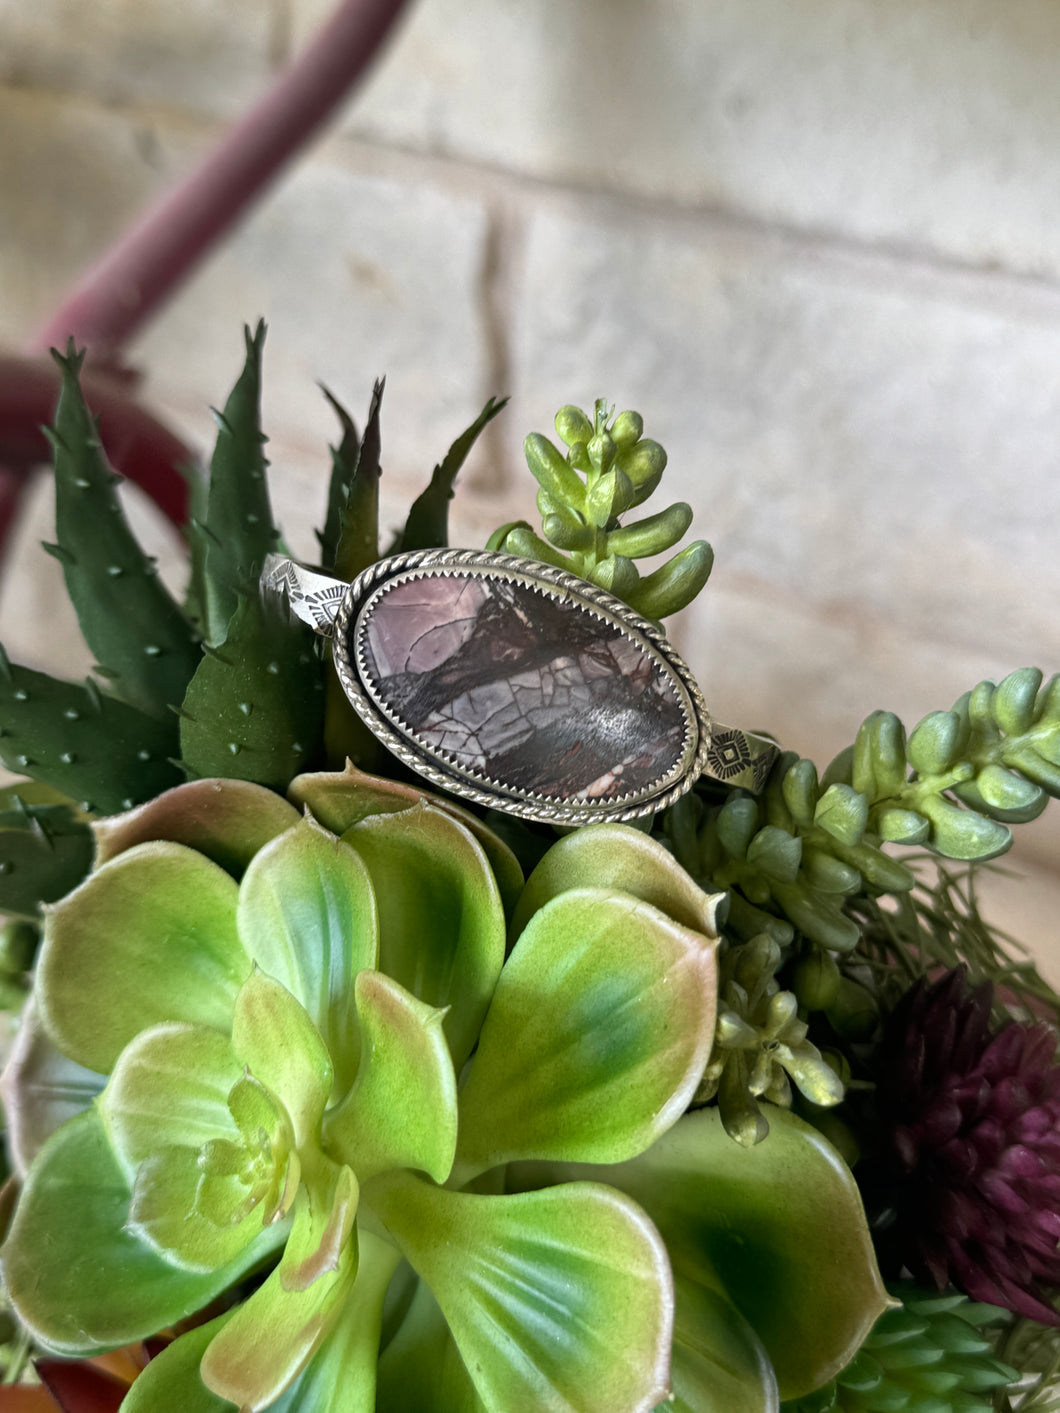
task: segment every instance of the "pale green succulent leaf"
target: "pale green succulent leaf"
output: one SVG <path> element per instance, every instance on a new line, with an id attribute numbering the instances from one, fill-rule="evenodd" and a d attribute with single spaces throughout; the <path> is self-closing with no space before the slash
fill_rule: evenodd
<path id="1" fill-rule="evenodd" d="M 667 1393 L 673 1310 L 670 1267 L 657 1232 L 637 1206 L 612 1189 L 591 1183 L 577 1183 L 514 1196 L 486 1196 L 442 1190 L 408 1173 L 393 1173 L 374 1180 L 370 1204 L 437 1299 L 479 1396 L 489 1413 L 508 1413 L 515 1409 L 563 1409 L 575 1413 L 646 1413 Z"/>
<path id="2" fill-rule="evenodd" d="M 582 827 L 554 843 L 529 877 L 513 917 L 511 935 L 517 938 L 535 912 L 568 889 L 589 886 L 619 890 L 638 898 L 667 914 L 680 924 L 714 938 L 717 934 L 716 912 L 724 894 L 706 894 L 658 841 L 636 829 L 620 824 L 601 824 Z"/>
<path id="3" fill-rule="evenodd" d="M 677 1120 L 690 1101 L 707 1062 L 713 1040 L 716 999 L 715 943 L 633 896 L 600 888 L 569 889 L 537 912 L 523 932 L 502 972 L 460 1100 L 459 1163 L 477 1169 L 530 1157 L 615 1162 L 640 1152 Z"/>
<path id="4" fill-rule="evenodd" d="M 297 777 L 288 788 L 289 799 L 307 808 L 325 828 L 340 836 L 354 825 L 374 815 L 396 813 L 425 801 L 453 817 L 471 832 L 486 854 L 500 890 L 506 913 L 510 913 L 523 887 L 523 874 L 515 854 L 480 818 L 451 799 L 434 796 L 416 786 L 367 774 L 348 762 L 344 771 L 311 773 Z"/>
<path id="5" fill-rule="evenodd" d="M 363 1043 L 362 1061 L 352 1090 L 325 1118 L 325 1147 L 353 1167 L 362 1182 L 380 1171 L 400 1167 L 421 1170 L 443 1183 L 452 1169 L 457 1137 L 456 1079 L 443 1028 L 444 1013 L 416 999 L 399 984 L 379 971 L 362 971 L 356 979 L 356 1002 Z"/>
<path id="6" fill-rule="evenodd" d="M 232 1317 L 233 1311 L 227 1311 L 218 1317 L 183 1334 L 151 1359 L 144 1370 L 136 1379 L 122 1403 L 120 1413 L 232 1413 L 232 1404 L 208 1390 L 201 1380 L 199 1367 L 203 1354 L 212 1340 Z"/>
<path id="7" fill-rule="evenodd" d="M 283 1104 L 293 1128 L 295 1145 L 301 1147 L 313 1138 L 331 1092 L 333 1076 L 331 1058 L 320 1033 L 305 1009 L 284 985 L 256 968 L 236 997 L 232 1030 L 232 1050 L 247 1070 Z"/>
<path id="8" fill-rule="evenodd" d="M 202 1380 L 210 1390 L 235 1404 L 244 1413 L 254 1413 L 270 1407 L 299 1378 L 336 1323 L 343 1302 L 354 1285 L 358 1265 L 356 1237 L 352 1234 L 351 1189 L 341 1183 L 335 1195 L 335 1206 L 341 1209 L 337 1231 L 349 1231 L 348 1238 L 333 1250 L 334 1261 L 309 1284 L 285 1289 L 284 1276 L 299 1268 L 300 1258 L 324 1223 L 329 1243 L 336 1234 L 334 1209 L 316 1210 L 301 1196 L 290 1241 L 294 1257 L 282 1261 L 236 1312 L 207 1348 L 200 1366 Z"/>
<path id="9" fill-rule="evenodd" d="M 23 1009 L 17 1034 L 0 1082 L 0 1098 L 6 1123 L 6 1142 L 16 1174 L 21 1178 L 47 1139 L 70 1118 L 90 1107 L 106 1083 L 105 1077 L 80 1065 L 63 1054 L 43 1032 L 32 996 Z"/>
<path id="10" fill-rule="evenodd" d="M 185 845 L 207 856 L 238 879 L 259 849 L 275 836 L 298 822 L 298 811 L 273 790 L 249 781 L 225 779 L 207 779 L 187 782 L 168 790 L 130 811 L 94 822 L 92 826 L 96 841 L 95 867 L 138 844 L 154 840 L 168 840 Z"/>
<path id="11" fill-rule="evenodd" d="M 337 1092 L 343 1092 L 353 1080 L 359 1053 L 352 981 L 362 968 L 376 966 L 378 950 L 377 900 L 365 865 L 355 852 L 307 817 L 257 852 L 240 886 L 237 916 L 240 934 L 254 962 L 298 1001 L 318 1028 L 334 1065 Z"/>
<path id="12" fill-rule="evenodd" d="M 212 1140 L 236 1138 L 238 1133 L 228 1105 L 228 1095 L 243 1073 L 228 1036 L 211 1028 L 180 1023 L 167 1023 L 145 1030 L 124 1049 L 100 1099 L 99 1108 L 109 1138 L 131 1184 L 138 1164 L 159 1148 L 184 1145 L 194 1149 Z"/>
<path id="13" fill-rule="evenodd" d="M 282 1240 L 283 1228 L 267 1229 L 230 1264 L 204 1274 L 176 1268 L 127 1228 L 130 1191 L 95 1110 L 89 1110 L 71 1120 L 52 1136 L 30 1168 L 0 1259 L 4 1284 L 27 1327 L 44 1346 L 64 1355 L 80 1355 L 142 1339 L 195 1313 L 256 1265 Z"/>
<path id="14" fill-rule="evenodd" d="M 158 1148 L 138 1167 L 129 1210 L 128 1225 L 130 1232 L 155 1249 L 176 1268 L 206 1274 L 231 1264 L 258 1239 L 266 1225 L 263 1201 L 246 1210 L 247 1188 L 234 1177 L 226 1182 L 228 1202 L 217 1202 L 219 1184 L 213 1184 L 213 1199 L 224 1210 L 205 1216 L 198 1206 L 201 1172 L 198 1149 L 186 1146 Z"/>
<path id="15" fill-rule="evenodd" d="M 381 1354 L 378 1365 L 377 1413 L 407 1413 L 411 1409 L 430 1409 L 432 1413 L 483 1413 L 484 1406 L 475 1389 L 446 1320 L 430 1289 L 423 1281 L 419 1281 L 410 1306 L 395 1335 Z"/>
<path id="16" fill-rule="evenodd" d="M 464 1062 L 476 1039 L 504 959 L 505 919 L 498 887 L 482 848 L 468 830 L 450 815 L 424 802 L 393 816 L 367 818 L 342 835 L 367 865 L 378 899 L 380 932 L 379 967 L 419 999 L 438 1009 L 448 1008 L 443 1025 L 457 1071 Z"/>
<path id="17" fill-rule="evenodd" d="M 338 1272 L 349 1259 L 347 1248 L 354 1230 L 360 1190 L 356 1177 L 350 1167 L 328 1163 L 313 1174 L 296 1207 L 294 1224 L 279 1266 L 280 1283 L 284 1291 L 304 1291 L 324 1276 Z"/>
<path id="18" fill-rule="evenodd" d="M 167 1021 L 184 1021 L 227 1029 L 236 992 L 250 971 L 250 962 L 236 932 L 236 884 L 217 864 L 179 844 L 152 842 L 137 846 L 91 874 L 81 886 L 47 913 L 37 975 L 37 989 L 43 1026 L 60 1049 L 85 1067 L 106 1074 L 126 1045 L 145 1028 Z"/>
<path id="19" fill-rule="evenodd" d="M 530 1165 L 519 1181 L 588 1177 L 605 1181 L 636 1199 L 655 1223 L 667 1244 L 676 1275 L 722 1293 L 751 1326 L 775 1369 L 780 1397 L 797 1398 L 823 1385 L 850 1361 L 875 1321 L 888 1305 L 856 1183 L 846 1163 L 817 1131 L 784 1109 L 768 1107 L 768 1137 L 749 1148 L 730 1141 L 715 1107 L 689 1113 L 642 1156 L 619 1166 Z"/>
<path id="20" fill-rule="evenodd" d="M 376 1413 L 376 1384 L 382 1310 L 387 1288 L 400 1256 L 391 1244 L 364 1231 L 358 1233 L 359 1259 L 356 1278 L 343 1297 L 331 1329 L 300 1376 L 269 1407 L 269 1413 Z M 421 1406 L 413 1399 L 403 1404 L 403 1413 Z"/>
<path id="21" fill-rule="evenodd" d="M 675 1277 L 675 1323 L 671 1374 L 674 1397 L 659 1406 L 659 1413 L 777 1413 L 779 1402 L 775 1374 L 759 1338 L 743 1316 L 717 1291 L 686 1278 Z"/>

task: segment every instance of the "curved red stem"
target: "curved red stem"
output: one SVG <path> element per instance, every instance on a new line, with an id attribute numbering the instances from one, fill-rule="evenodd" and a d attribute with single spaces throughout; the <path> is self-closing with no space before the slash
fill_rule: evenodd
<path id="1" fill-rule="evenodd" d="M 151 206 L 78 283 L 56 311 L 28 342 L 30 353 L 64 346 L 71 335 L 98 361 L 110 361 L 130 335 L 141 326 L 324 120 L 368 65 L 408 0 L 345 0 L 304 50 L 280 75 L 272 86 L 194 171 Z"/>

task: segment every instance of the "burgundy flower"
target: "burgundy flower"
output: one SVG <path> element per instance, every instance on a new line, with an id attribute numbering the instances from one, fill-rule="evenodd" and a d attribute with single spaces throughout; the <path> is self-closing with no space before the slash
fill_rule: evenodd
<path id="1" fill-rule="evenodd" d="M 1046 1300 L 1046 1292 L 1060 1286 L 1060 1070 L 1055 1061 L 1057 1036 L 1048 1026 L 1011 1023 L 993 1035 L 990 1028 L 992 989 L 989 983 L 969 992 L 962 967 L 930 984 L 923 978 L 903 997 L 887 1022 L 882 1047 L 878 1095 L 896 1187 L 894 1223 L 886 1238 L 892 1256 L 921 1279 L 931 1277 L 940 1289 L 950 1283 L 971 1296 L 1043 1322 L 1060 1325 L 1060 1317 Z"/>

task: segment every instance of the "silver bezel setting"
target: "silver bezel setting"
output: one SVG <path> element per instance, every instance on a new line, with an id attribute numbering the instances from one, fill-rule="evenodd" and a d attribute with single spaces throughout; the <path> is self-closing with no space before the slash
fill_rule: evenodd
<path id="1" fill-rule="evenodd" d="M 576 825 L 603 821 L 626 822 L 665 808 L 686 793 L 707 764 L 713 725 L 701 692 L 689 668 L 671 646 L 661 629 L 597 586 L 554 566 L 499 552 L 458 549 L 433 549 L 394 555 L 367 568 L 346 589 L 337 610 L 332 637 L 335 665 L 344 691 L 360 717 L 383 744 L 408 767 L 437 786 L 487 807 L 499 807 L 518 817 L 557 824 Z M 387 583 L 440 574 L 452 576 L 474 574 L 490 577 L 502 575 L 609 622 L 662 663 L 674 683 L 685 720 L 685 744 L 680 761 L 658 783 L 605 802 L 562 801 L 516 788 L 447 759 L 444 752 L 418 743 L 415 731 L 374 695 L 362 657 L 363 628 Z"/>

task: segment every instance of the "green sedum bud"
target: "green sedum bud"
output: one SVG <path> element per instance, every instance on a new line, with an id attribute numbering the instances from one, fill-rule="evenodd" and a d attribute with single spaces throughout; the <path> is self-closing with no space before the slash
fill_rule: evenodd
<path id="1" fill-rule="evenodd" d="M 538 509 L 542 517 L 543 539 L 521 524 L 504 527 L 489 538 L 489 547 L 538 559 L 577 574 L 616 595 L 645 617 L 658 621 L 688 605 L 704 587 L 712 567 L 713 553 L 707 542 L 696 541 L 642 579 L 632 561 L 664 553 L 678 543 L 691 525 L 691 509 L 682 502 L 635 522 L 621 524 L 621 517 L 647 499 L 658 485 L 666 464 L 666 453 L 658 443 L 643 437 L 643 421 L 635 411 L 615 414 L 604 400 L 596 400 L 592 419 L 575 406 L 562 407 L 555 417 L 556 431 L 567 449 L 566 455 L 544 435 L 532 432 L 523 444 L 528 466 L 539 485 Z"/>
<path id="2" fill-rule="evenodd" d="M 791 1080 L 812 1103 L 826 1107 L 840 1103 L 845 1092 L 840 1078 L 807 1037 L 809 1028 L 798 1016 L 798 1001 L 793 993 L 781 990 L 775 974 L 781 962 L 781 948 L 763 934 L 742 945 L 730 947 L 722 958 L 718 1022 L 713 1053 L 695 1097 L 698 1104 L 717 1100 L 726 1132 L 740 1144 L 748 1147 L 763 1141 L 770 1129 L 759 1099 L 787 1108 L 792 1102 Z"/>

